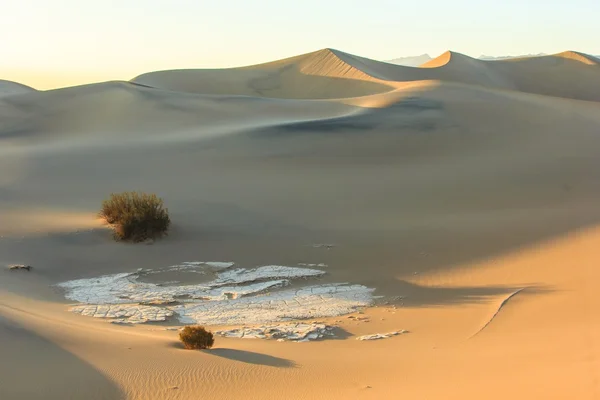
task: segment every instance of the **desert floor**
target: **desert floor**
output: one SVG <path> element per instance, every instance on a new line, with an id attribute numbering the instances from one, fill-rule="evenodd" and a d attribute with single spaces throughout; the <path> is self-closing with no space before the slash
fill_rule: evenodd
<path id="1" fill-rule="evenodd" d="M 0 399 L 281 399 L 522 399 L 592 399 L 600 397 L 600 157 L 600 60 L 577 53 L 503 61 L 481 61 L 449 52 L 419 68 L 395 66 L 328 49 L 293 58 L 239 69 L 152 72 L 126 82 L 111 82 L 46 91 L 0 81 L 0 367 Z M 178 345 L 177 332 L 164 329 L 177 321 L 129 326 L 69 313 L 70 301 L 53 285 L 68 280 L 167 266 L 191 260 L 233 261 L 245 266 L 327 263 L 325 282 L 348 282 L 374 288 L 377 299 L 371 306 L 348 315 L 317 318 L 338 327 L 336 338 L 302 343 L 217 337 L 215 348 L 208 351 L 186 351 Z M 109 193 L 126 190 L 152 191 L 164 199 L 174 223 L 170 235 L 150 245 L 116 243 L 95 213 Z M 374 341 L 356 341 L 357 336 L 403 329 L 409 333 Z M 10 264 L 32 264 L 31 272 L 8 270 Z M 335 243 L 331 249 L 312 247 L 317 243 Z"/>

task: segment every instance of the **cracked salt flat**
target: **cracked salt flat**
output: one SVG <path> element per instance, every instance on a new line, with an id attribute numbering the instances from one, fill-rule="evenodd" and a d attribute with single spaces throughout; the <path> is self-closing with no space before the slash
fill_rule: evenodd
<path id="1" fill-rule="evenodd" d="M 141 268 L 137 272 L 143 272 L 146 274 L 154 274 L 166 272 L 179 271 L 192 272 L 196 273 L 205 274 L 206 272 L 206 267 L 218 270 L 223 270 L 231 267 L 235 264 L 232 262 L 213 262 L 193 261 L 191 262 L 183 262 L 183 263 L 156 270 L 146 269 Z"/>
<path id="2" fill-rule="evenodd" d="M 408 331 L 404 330 L 398 330 L 400 331 L 395 331 L 387 333 L 381 334 L 373 334 L 360 336 L 355 339 L 358 340 L 363 341 L 368 340 L 376 340 L 389 338 L 393 336 L 398 336 L 396 335 L 408 333 Z"/>
<path id="3" fill-rule="evenodd" d="M 333 330 L 333 326 L 317 323 L 291 323 L 287 324 L 281 324 L 252 327 L 244 327 L 237 329 L 224 330 L 215 332 L 215 334 L 225 337 L 231 338 L 258 339 L 276 339 L 279 341 L 291 340 L 289 341 L 305 341 L 321 339 L 321 338 L 334 336 Z"/>
<path id="4" fill-rule="evenodd" d="M 208 325 L 225 325 L 258 324 L 276 321 L 285 321 L 341 315 L 353 312 L 360 307 L 370 305 L 373 290 L 361 285 L 327 284 L 297 289 L 289 289 L 273 292 L 268 295 L 260 295 L 241 298 L 224 302 L 211 302 L 187 303 L 170 307 L 178 315 L 181 322 L 188 323 L 195 322 Z"/>
<path id="5" fill-rule="evenodd" d="M 86 305 L 73 307 L 71 311 L 82 315 L 100 318 L 114 319 L 114 323 L 126 323 L 135 324 L 144 323 L 150 321 L 164 321 L 169 317 L 173 315 L 173 311 L 162 307 L 139 305 L 136 304 L 132 305 Z"/>
<path id="6" fill-rule="evenodd" d="M 215 268 L 224 269 L 228 268 L 234 265 L 234 263 L 232 262 L 204 262 L 204 265 Z"/>
<path id="7" fill-rule="evenodd" d="M 222 270 L 218 272 L 215 280 L 203 284 L 170 286 L 138 281 L 138 277 L 161 270 L 139 270 L 133 273 L 124 273 L 65 282 L 57 285 L 65 290 L 65 298 L 89 305 L 72 307 L 72 311 L 80 314 L 102 318 L 110 318 L 121 323 L 141 323 L 149 321 L 163 321 L 174 314 L 182 323 L 199 323 L 209 325 L 230 325 L 257 324 L 346 314 L 371 303 L 373 290 L 361 285 L 337 284 L 316 285 L 295 289 L 273 290 L 284 287 L 294 279 L 319 277 L 326 273 L 319 270 L 270 265 L 251 269 Z M 234 263 L 221 263 L 187 262 L 180 265 L 198 268 L 205 266 L 228 269 Z M 165 268 L 169 270 L 175 266 Z"/>
<path id="8" fill-rule="evenodd" d="M 202 267 L 207 266 L 216 269 L 226 269 L 231 267 L 235 264 L 232 262 L 217 262 L 213 261 L 209 262 L 199 261 L 194 261 L 190 262 L 184 262 L 180 265 L 178 266 L 184 266 L 189 268 L 192 267 Z"/>
<path id="9" fill-rule="evenodd" d="M 280 266 L 265 266 L 253 269 L 239 269 L 220 272 L 215 280 L 206 283 L 191 285 L 169 286 L 137 281 L 138 277 L 148 273 L 147 270 L 103 276 L 96 278 L 69 281 L 56 285 L 67 290 L 65 297 L 71 300 L 83 303 L 104 304 L 113 304 L 139 302 L 165 302 L 186 299 L 220 300 L 239 297 L 263 291 L 270 288 L 285 286 L 289 284 L 289 280 L 304 277 L 311 277 L 323 275 L 323 271 L 301 268 L 296 268 Z M 162 272 L 162 270 L 153 270 L 152 272 Z"/>
<path id="10" fill-rule="evenodd" d="M 305 267 L 320 267 L 325 268 L 323 267 L 328 267 L 328 265 L 323 263 L 316 264 L 312 263 L 299 263 L 298 266 Z"/>
<path id="11" fill-rule="evenodd" d="M 247 282 L 277 278 L 284 278 L 288 279 L 303 278 L 318 276 L 326 274 L 322 271 L 304 268 L 297 268 L 284 266 L 270 265 L 248 270 L 243 268 L 221 272 L 218 279 L 214 281 L 215 285 L 222 283 L 225 284 L 233 283 L 237 284 Z"/>

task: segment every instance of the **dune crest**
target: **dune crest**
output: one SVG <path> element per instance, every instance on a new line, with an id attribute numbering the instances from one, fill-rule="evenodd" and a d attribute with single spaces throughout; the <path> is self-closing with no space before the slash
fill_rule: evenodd
<path id="1" fill-rule="evenodd" d="M 452 58 L 454 53 L 450 51 L 445 52 L 439 56 L 421 65 L 420 68 L 436 68 L 449 64 Z"/>
<path id="2" fill-rule="evenodd" d="M 586 54 L 569 51 L 552 56 L 538 56 L 496 60 L 480 60 L 456 52 L 448 51 L 419 67 L 411 67 L 381 62 L 330 48 L 310 53 L 266 63 L 238 68 L 178 70 L 150 72 L 134 78 L 131 82 L 161 89 L 201 94 L 234 95 L 274 98 L 305 99 L 328 99 L 351 98 L 376 95 L 395 91 L 419 81 L 428 82 L 434 81 L 459 83 L 490 88 L 600 102 L 600 69 L 589 69 L 600 61 Z M 557 59 L 570 61 L 560 64 L 555 63 Z"/>
<path id="3" fill-rule="evenodd" d="M 10 96 L 10 95 L 26 93 L 31 92 L 37 91 L 33 88 L 23 84 L 11 81 L 5 80 L 0 79 L 0 97 Z"/>
<path id="4" fill-rule="evenodd" d="M 225 69 L 157 71 L 141 75 L 133 79 L 132 82 L 162 89 L 204 94 L 239 95 L 278 98 L 307 99 L 321 99 L 355 97 L 385 92 L 394 89 L 394 86 L 374 78 L 344 61 L 331 49 L 323 49 L 315 52 L 272 62 L 245 67 Z"/>
<path id="5" fill-rule="evenodd" d="M 600 64 L 600 60 L 593 56 L 587 54 L 574 51 L 564 51 L 566 52 L 559 53 L 554 56 L 578 61 L 588 65 L 594 65 L 596 66 Z"/>

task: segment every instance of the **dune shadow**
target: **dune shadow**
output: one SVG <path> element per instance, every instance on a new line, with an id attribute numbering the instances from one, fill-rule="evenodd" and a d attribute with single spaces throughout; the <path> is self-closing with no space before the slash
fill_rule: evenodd
<path id="1" fill-rule="evenodd" d="M 282 358 L 259 353 L 242 350 L 225 348 L 215 348 L 217 349 L 206 350 L 202 351 L 206 354 L 241 362 L 251 364 L 283 368 L 294 368 L 298 366 L 294 361 Z"/>
<path id="2" fill-rule="evenodd" d="M 304 135 L 311 134 L 318 136 L 329 133 L 339 133 L 346 135 L 355 132 L 365 132 L 392 124 L 396 130 L 403 128 L 412 128 L 417 131 L 432 130 L 435 126 L 434 120 L 437 115 L 430 112 L 440 112 L 443 108 L 443 102 L 412 96 L 391 104 L 384 108 L 377 108 L 364 110 L 359 113 L 322 119 L 317 119 L 306 121 L 293 121 L 267 127 L 262 127 L 245 132 L 246 136 L 254 139 L 259 138 L 271 139 L 280 136 L 295 133 Z M 390 113 L 394 114 L 394 118 L 389 118 Z"/>
<path id="3" fill-rule="evenodd" d="M 91 365 L 34 332 L 9 319 L 0 316 L 0 365 L 0 399 L 56 399 L 60 398 L 105 399 L 122 399 L 126 397 L 116 384 Z"/>
<path id="4" fill-rule="evenodd" d="M 221 240 L 232 237 L 245 238 L 256 236 L 257 230 L 263 235 L 291 236 L 306 235 L 310 234 L 311 229 L 299 223 L 292 223 L 270 216 L 267 212 L 255 210 L 240 204 L 224 201 L 220 202 L 200 201 L 200 207 L 193 211 L 197 217 L 203 221 L 203 226 L 180 225 L 169 234 L 169 238 L 175 238 L 179 240 Z M 180 219 L 184 220 L 186 216 L 182 215 Z"/>
<path id="5" fill-rule="evenodd" d="M 521 294 L 528 296 L 550 293 L 556 289 L 550 287 L 531 284 L 526 284 L 518 286 L 506 285 L 466 286 L 446 287 L 424 286 L 400 280 L 395 285 L 398 296 L 391 299 L 384 300 L 384 304 L 389 304 L 400 305 L 404 307 L 420 307 L 445 306 L 459 304 L 479 303 L 484 302 L 493 297 L 501 295 L 508 295 L 520 289 L 526 288 Z"/>

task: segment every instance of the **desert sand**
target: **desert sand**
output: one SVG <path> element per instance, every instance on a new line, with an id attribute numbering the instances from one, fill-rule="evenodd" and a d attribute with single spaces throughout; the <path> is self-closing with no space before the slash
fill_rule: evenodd
<path id="1" fill-rule="evenodd" d="M 418 68 L 393 65 L 328 49 L 266 64 L 233 69 L 150 72 L 132 79 L 44 91 L 0 80 L 0 399 L 280 399 L 481 399 L 592 399 L 600 397 L 600 276 L 598 247 L 600 243 L 600 60 L 582 53 L 568 52 L 547 56 L 484 62 L 450 51 Z M 348 283 L 374 289 L 372 303 L 347 315 L 310 318 L 337 327 L 335 337 L 303 342 L 218 337 L 212 351 L 188 351 L 179 347 L 176 328 L 183 325 L 171 316 L 166 322 L 125 325 L 68 312 L 75 303 L 56 285 L 68 281 L 170 266 L 193 260 L 233 262 L 242 267 L 324 265 L 318 284 Z M 151 245 L 115 243 L 107 227 L 96 217 L 101 201 L 111 193 L 126 190 L 152 191 L 164 199 L 174 224 L 169 235 Z M 407 332 L 375 341 L 355 340 L 361 336 L 403 330 Z M 32 271 L 7 269 L 10 264 L 32 265 Z"/>

